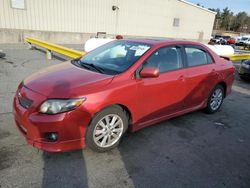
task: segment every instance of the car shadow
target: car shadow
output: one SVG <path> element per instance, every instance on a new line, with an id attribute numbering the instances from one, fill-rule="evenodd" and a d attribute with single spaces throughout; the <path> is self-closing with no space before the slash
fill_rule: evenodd
<path id="1" fill-rule="evenodd" d="M 117 178 L 122 174 L 119 168 L 124 168 L 128 175 L 128 177 L 135 187 L 150 187 L 154 188 L 161 187 L 240 187 L 249 187 L 250 183 L 248 178 L 250 174 L 249 168 L 246 168 L 249 162 L 250 153 L 246 146 L 248 137 L 247 126 L 249 110 L 244 114 L 241 113 L 241 107 L 244 103 L 244 95 L 235 91 L 232 96 L 241 98 L 237 104 L 230 99 L 226 99 L 225 103 L 220 111 L 211 116 L 199 111 L 191 113 L 156 124 L 134 133 L 129 133 L 125 135 L 116 152 L 116 149 L 109 152 L 101 153 L 96 153 L 89 150 L 68 152 L 69 153 L 43 153 L 44 167 L 43 187 L 88 187 L 90 184 L 96 187 L 100 187 L 108 182 L 109 187 L 126 187 L 126 183 L 120 184 L 112 184 L 113 180 L 108 177 Z M 232 137 L 233 134 L 238 135 L 243 134 L 242 140 L 236 141 L 237 136 Z M 240 121 L 236 118 L 229 117 L 241 117 Z M 117 183 L 122 181 L 116 179 Z M 230 108 L 233 104 L 235 108 Z M 246 144 L 242 143 L 246 139 Z M 91 179 L 87 176 L 91 174 Z"/>
<path id="2" fill-rule="evenodd" d="M 88 182 L 86 166 L 85 160 L 83 155 L 82 150 L 76 150 L 76 151 L 60 153 L 55 153 L 43 152 L 42 156 L 44 161 L 43 174 L 42 187 L 46 188 L 51 187 L 51 188 L 60 187 L 75 187 L 88 188 Z M 56 96 L 57 92 L 64 91 L 65 96 L 70 95 L 74 95 L 69 83 L 64 80 L 59 80 L 55 85 L 49 96 Z M 79 136 L 81 131 L 79 127 Z M 64 129 L 65 132 L 68 129 Z"/>
<path id="3" fill-rule="evenodd" d="M 44 163 L 43 172 L 42 188 L 47 188 L 52 187 L 50 188 L 61 187 L 76 187 L 87 188 L 88 186 L 88 181 L 86 167 L 84 158 L 81 150 L 76 151 L 63 153 L 51 153 L 43 152 L 43 155 L 42 155 Z"/>
<path id="4" fill-rule="evenodd" d="M 249 179 L 250 171 L 248 167 L 250 163 L 249 157 L 250 153 L 248 147 L 250 143 L 248 134 L 250 129 L 248 125 L 250 109 L 246 110 L 242 115 L 242 107 L 244 105 L 246 95 L 234 91 L 231 97 L 226 99 L 220 111 L 212 115 L 205 114 L 201 111 L 197 111 L 150 126 L 132 134 L 126 134 L 123 139 L 118 148 L 122 157 L 126 169 L 136 188 L 137 187 L 157 188 L 166 187 L 191 187 L 249 187 L 250 183 Z M 240 98 L 236 104 L 231 98 Z"/>

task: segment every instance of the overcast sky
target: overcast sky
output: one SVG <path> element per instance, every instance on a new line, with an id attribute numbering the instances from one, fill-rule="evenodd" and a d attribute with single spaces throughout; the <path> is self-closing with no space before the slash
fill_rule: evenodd
<path id="1" fill-rule="evenodd" d="M 199 4 L 204 6 L 206 8 L 216 8 L 225 9 L 223 8 L 227 7 L 233 11 L 235 13 L 237 13 L 241 11 L 244 11 L 248 13 L 249 16 L 250 14 L 250 0 L 186 0 L 195 4 L 199 3 Z"/>

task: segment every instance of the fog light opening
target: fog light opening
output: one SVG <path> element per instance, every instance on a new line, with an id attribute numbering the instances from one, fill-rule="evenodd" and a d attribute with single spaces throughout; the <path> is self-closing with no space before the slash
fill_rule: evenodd
<path id="1" fill-rule="evenodd" d="M 52 132 L 48 132 L 50 133 L 45 133 L 45 138 L 47 141 L 54 142 L 58 140 L 58 133 Z"/>

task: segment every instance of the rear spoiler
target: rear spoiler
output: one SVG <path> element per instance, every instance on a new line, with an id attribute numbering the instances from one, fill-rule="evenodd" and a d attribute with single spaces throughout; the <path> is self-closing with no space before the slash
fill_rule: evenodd
<path id="1" fill-rule="evenodd" d="M 220 58 L 222 58 L 228 61 L 231 61 L 230 57 L 224 56 L 220 56 Z"/>

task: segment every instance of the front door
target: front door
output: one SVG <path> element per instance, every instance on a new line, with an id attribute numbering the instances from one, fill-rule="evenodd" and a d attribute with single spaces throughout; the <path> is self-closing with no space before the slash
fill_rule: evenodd
<path id="1" fill-rule="evenodd" d="M 182 52 L 180 47 L 172 46 L 165 46 L 167 47 L 162 47 L 157 50 L 144 62 L 143 67 L 155 67 L 159 68 L 160 73 L 159 77 L 155 78 L 142 78 L 136 82 L 138 82 L 138 109 L 140 113 L 141 117 L 138 123 L 143 123 L 159 119 L 176 112 L 182 110 L 184 106 L 183 101 L 185 97 L 185 84 L 186 82 L 185 77 L 186 71 L 183 67 L 183 59 Z"/>

